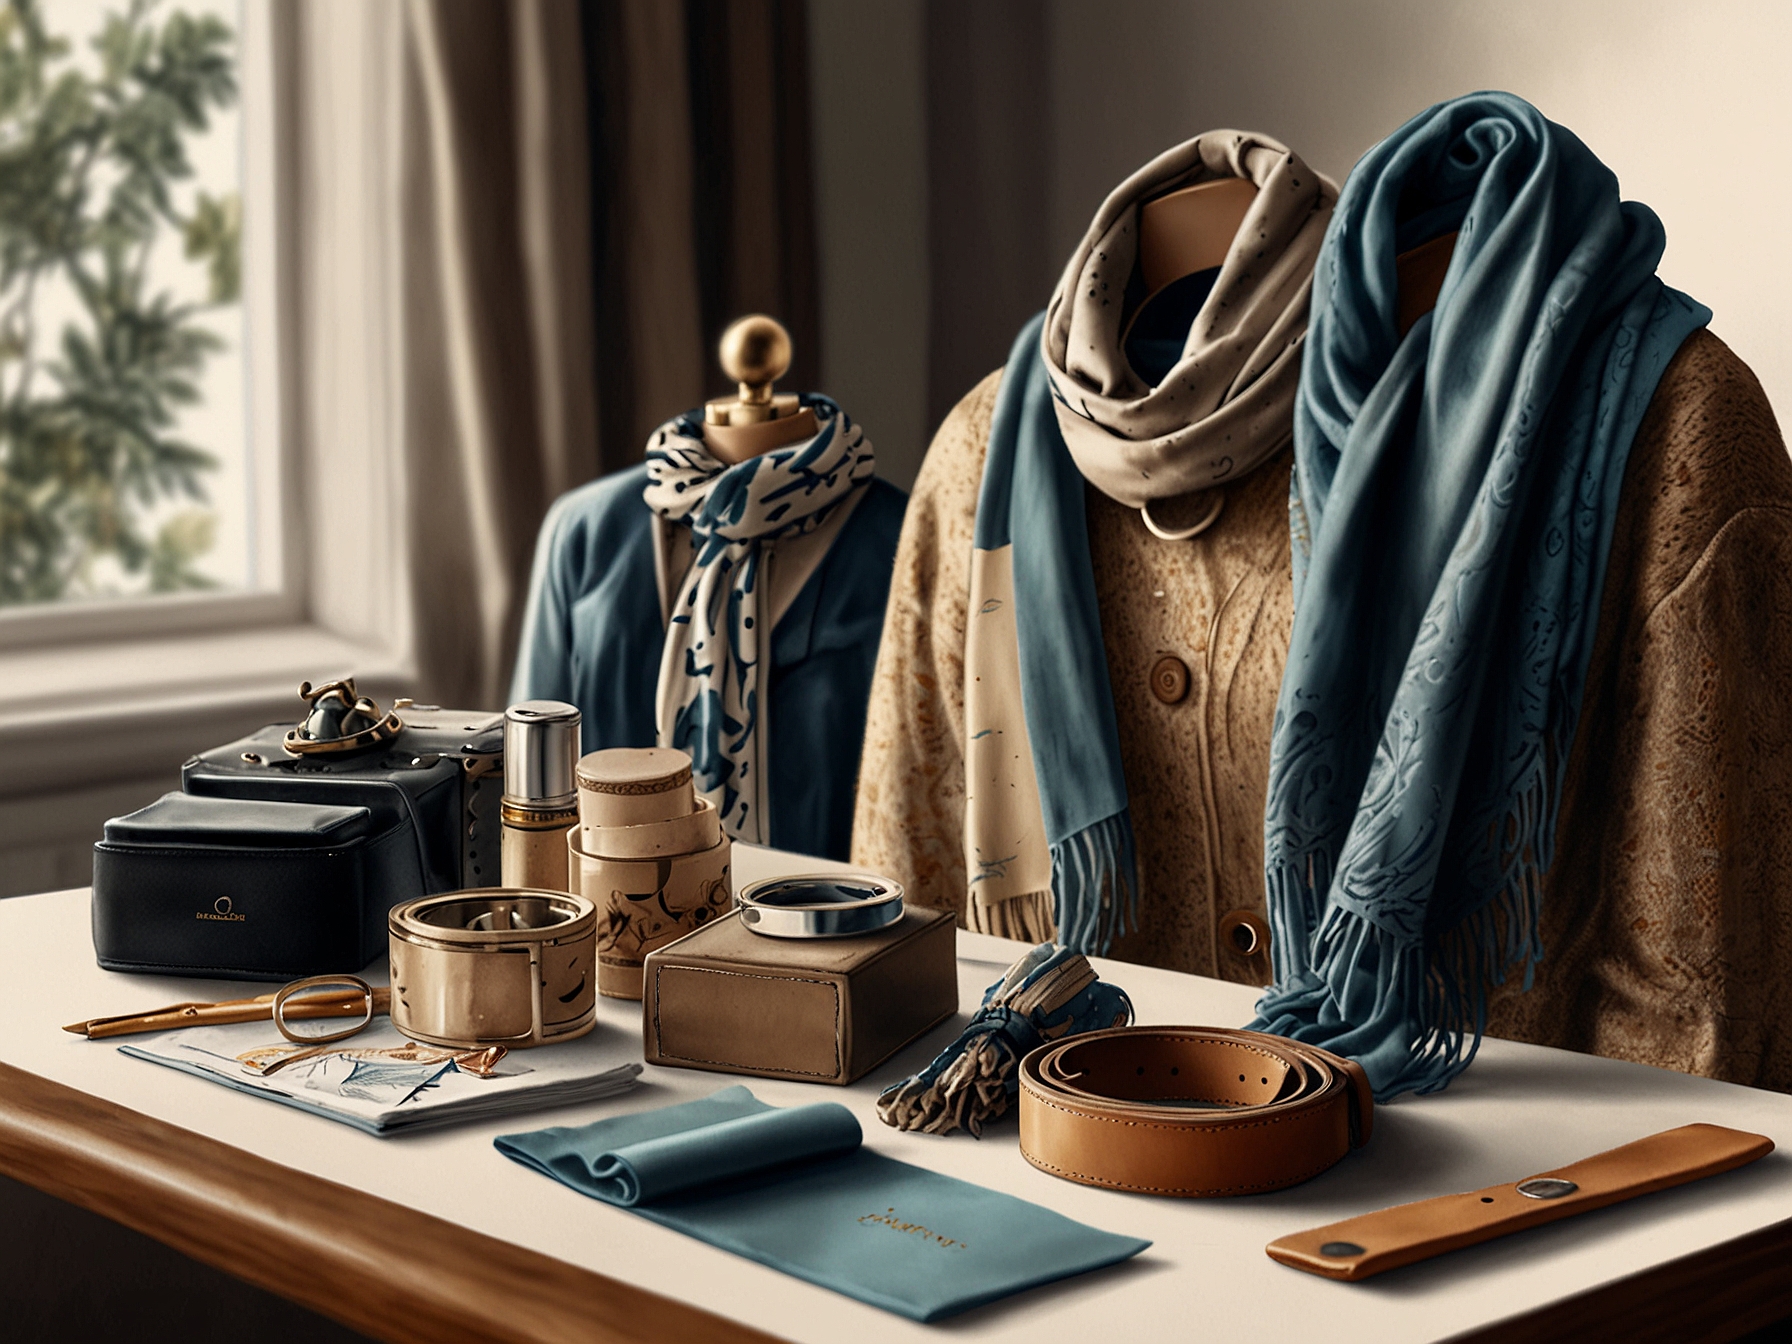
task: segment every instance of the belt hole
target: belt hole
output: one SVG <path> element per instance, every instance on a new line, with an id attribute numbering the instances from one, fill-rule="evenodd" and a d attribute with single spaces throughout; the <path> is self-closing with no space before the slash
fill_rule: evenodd
<path id="1" fill-rule="evenodd" d="M 1494 1202 L 1493 1197 L 1481 1197 L 1480 1203 L 1489 1204 Z"/>
<path id="2" fill-rule="evenodd" d="M 1246 1081 L 1245 1075 L 1239 1075 L 1238 1079 L 1241 1083 Z"/>
<path id="3" fill-rule="evenodd" d="M 1173 1066 L 1170 1071 L 1171 1075 L 1175 1076 L 1179 1075 L 1179 1066 Z"/>
<path id="4" fill-rule="evenodd" d="M 1263 1085 L 1267 1085 L 1267 1077 L 1260 1079 L 1260 1081 Z"/>
<path id="5" fill-rule="evenodd" d="M 1145 1072 L 1145 1068 L 1143 1066 L 1139 1066 L 1136 1070 L 1137 1075 L 1143 1076 Z"/>

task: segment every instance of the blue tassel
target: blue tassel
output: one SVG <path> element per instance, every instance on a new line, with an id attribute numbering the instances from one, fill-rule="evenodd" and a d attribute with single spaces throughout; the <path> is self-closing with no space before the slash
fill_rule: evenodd
<path id="1" fill-rule="evenodd" d="M 978 1138 L 984 1124 L 1005 1114 L 1015 1103 L 1019 1090 L 1018 1065 L 1028 1052 L 1045 1043 L 1085 1032 L 1126 1025 L 1134 1017 L 1129 997 L 1118 986 L 1102 982 L 1084 956 L 1066 947 L 1047 943 L 1032 949 L 986 990 L 981 1007 L 960 1035 L 920 1073 L 886 1089 L 876 1101 L 880 1119 L 901 1130 L 945 1134 L 961 1128 Z"/>

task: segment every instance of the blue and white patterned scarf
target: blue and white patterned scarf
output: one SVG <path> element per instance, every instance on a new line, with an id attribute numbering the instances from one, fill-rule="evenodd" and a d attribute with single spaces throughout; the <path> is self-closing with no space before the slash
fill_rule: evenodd
<path id="1" fill-rule="evenodd" d="M 730 466 L 713 457 L 704 444 L 701 411 L 689 412 L 661 426 L 649 440 L 645 502 L 659 516 L 690 528 L 695 557 L 674 601 L 662 656 L 656 702 L 657 742 L 690 754 L 696 790 L 715 805 L 730 836 L 749 843 L 768 844 L 765 707 L 760 682 L 761 635 L 760 614 L 762 544 L 814 531 L 841 501 L 870 482 L 876 468 L 871 444 L 838 406 L 824 396 L 803 397 L 820 424 L 816 436 Z"/>

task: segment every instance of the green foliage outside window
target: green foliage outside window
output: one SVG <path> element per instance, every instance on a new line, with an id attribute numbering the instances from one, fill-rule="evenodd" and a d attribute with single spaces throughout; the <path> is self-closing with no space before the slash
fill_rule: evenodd
<path id="1" fill-rule="evenodd" d="M 106 594 L 108 573 L 129 575 L 132 589 L 162 592 L 213 586 L 194 564 L 214 543 L 206 480 L 217 464 L 213 454 L 178 437 L 175 416 L 201 396 L 199 378 L 221 340 L 199 320 L 207 311 L 239 300 L 241 198 L 195 192 L 190 214 L 180 212 L 174 185 L 192 176 L 186 145 L 237 95 L 234 32 L 217 17 L 157 12 L 155 0 L 140 0 L 108 16 L 92 42 L 98 74 L 76 68 L 71 37 L 51 31 L 39 0 L 6 0 L 0 7 L 0 606 Z M 182 240 L 205 298 L 184 299 L 152 285 L 148 273 L 152 249 L 172 229 Z M 74 296 L 79 316 L 45 332 L 43 295 L 53 286 Z"/>

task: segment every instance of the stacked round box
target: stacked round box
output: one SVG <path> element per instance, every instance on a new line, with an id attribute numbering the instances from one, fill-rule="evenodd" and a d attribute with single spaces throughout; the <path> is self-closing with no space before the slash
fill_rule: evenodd
<path id="1" fill-rule="evenodd" d="M 695 796 L 689 756 L 669 748 L 615 748 L 586 754 L 576 768 L 580 825 L 568 834 L 571 886 L 595 905 L 598 912 L 598 990 L 605 996 L 639 1000 L 642 996 L 642 968 L 646 954 L 731 911 L 730 846 L 713 805 Z"/>

